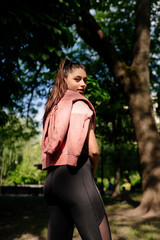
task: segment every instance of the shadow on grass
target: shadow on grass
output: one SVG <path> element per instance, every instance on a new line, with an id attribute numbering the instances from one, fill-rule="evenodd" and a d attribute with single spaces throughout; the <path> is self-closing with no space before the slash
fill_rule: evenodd
<path id="1" fill-rule="evenodd" d="M 141 202 L 136 200 L 132 197 L 133 195 L 133 193 L 127 192 L 125 192 L 125 191 L 120 194 L 122 195 L 116 198 L 110 198 L 112 197 L 105 195 L 107 196 L 103 196 L 103 200 L 105 205 L 115 205 L 117 203 L 122 202 L 126 202 L 133 207 L 137 207 L 140 203 Z"/>
<path id="2" fill-rule="evenodd" d="M 132 227 L 134 228 L 132 229 L 136 228 L 136 230 L 144 234 L 148 233 L 148 232 L 152 231 L 152 235 L 154 233 L 156 236 L 157 234 L 157 239 L 160 239 L 158 238 L 160 231 L 160 218 L 147 218 L 149 219 L 145 219 L 141 220 L 140 224 L 135 223 Z"/>
<path id="3" fill-rule="evenodd" d="M 26 239 L 33 240 L 46 240 L 47 225 L 48 219 L 48 210 L 43 197 L 4 197 L 0 196 L 0 240 L 22 240 Z M 147 240 L 151 239 L 154 240 L 158 240 L 160 235 L 160 231 L 159 227 L 160 223 L 160 219 L 153 218 L 145 219 L 137 217 L 138 218 L 128 218 L 121 214 L 131 206 L 128 205 L 136 206 L 140 203 L 137 199 L 141 199 L 141 194 L 125 193 L 121 198 L 117 199 L 110 199 L 109 196 L 104 196 L 104 201 L 109 210 L 108 212 L 109 221 L 113 238 L 113 240 Z M 76 231 L 73 238 L 76 240 L 81 239 Z"/>
<path id="4" fill-rule="evenodd" d="M 47 227 L 48 217 L 48 210 L 43 197 L 11 197 L 1 196 L 0 199 L 0 239 L 3 240 L 11 240 L 20 238 L 23 234 L 30 234 L 34 236 L 35 237 L 37 236 L 39 240 L 43 240 L 47 239 L 43 236 L 44 232 Z"/>

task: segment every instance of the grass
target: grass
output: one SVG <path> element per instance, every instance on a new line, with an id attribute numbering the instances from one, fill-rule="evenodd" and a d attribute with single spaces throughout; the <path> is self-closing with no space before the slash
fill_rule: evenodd
<path id="1" fill-rule="evenodd" d="M 0 196 L 0 240 L 47 240 L 47 230 L 48 212 L 47 207 L 42 197 L 14 197 Z M 141 218 L 136 217 L 132 218 L 125 217 L 125 212 L 130 209 L 138 205 L 141 198 L 141 194 L 133 194 L 131 195 L 125 195 L 124 199 L 114 200 L 109 199 L 108 196 L 104 197 L 104 201 L 111 229 L 112 237 L 113 240 L 158 240 L 160 235 L 160 218 L 151 218 L 147 219 Z M 76 229 L 75 228 L 73 240 L 79 240 L 81 239 Z"/>
<path id="2" fill-rule="evenodd" d="M 110 224 L 112 236 L 113 240 L 159 240 L 160 232 L 160 218 L 154 218 L 132 217 L 126 217 L 127 210 L 132 209 L 140 204 L 141 196 L 140 194 L 126 194 L 123 198 L 118 200 L 104 199 L 105 204 L 108 217 Z"/>
<path id="3" fill-rule="evenodd" d="M 45 240 L 46 238 L 47 225 L 48 213 L 47 208 L 44 202 L 43 198 L 37 197 L 2 197 L 1 195 L 0 200 L 0 235 L 1 240 L 22 239 L 36 239 Z"/>

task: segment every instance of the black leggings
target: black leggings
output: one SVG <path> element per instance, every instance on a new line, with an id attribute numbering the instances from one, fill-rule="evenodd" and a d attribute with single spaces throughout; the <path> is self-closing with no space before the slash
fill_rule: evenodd
<path id="1" fill-rule="evenodd" d="M 46 201 L 49 208 L 48 238 L 48 240 L 71 240 L 73 235 L 74 223 L 78 230 L 80 235 L 83 240 L 111 240 L 111 236 L 108 222 L 105 210 L 102 199 L 96 186 L 91 172 L 91 166 L 90 161 L 81 156 L 78 160 L 78 166 L 74 167 L 65 165 L 52 167 L 47 176 L 44 183 L 44 196 Z"/>

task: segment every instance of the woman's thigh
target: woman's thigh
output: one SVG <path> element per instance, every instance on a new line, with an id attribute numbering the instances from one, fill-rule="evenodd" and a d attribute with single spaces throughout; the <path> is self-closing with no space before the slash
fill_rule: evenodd
<path id="1" fill-rule="evenodd" d="M 45 180 L 44 185 L 44 197 L 46 202 L 48 206 L 49 211 L 48 230 L 48 240 L 72 240 L 73 231 L 74 223 L 73 225 L 73 220 L 69 210 L 68 205 L 55 194 L 55 190 L 58 186 L 58 181 L 57 184 L 54 180 L 54 176 L 56 175 L 57 168 L 56 168 L 52 170 L 54 171 L 49 172 Z"/>
<path id="2" fill-rule="evenodd" d="M 49 210 L 49 214 L 48 229 L 48 240 L 72 240 L 74 224 L 73 225 L 73 221 L 69 211 L 67 209 L 63 204 L 56 204 L 58 205 L 48 206 Z"/>

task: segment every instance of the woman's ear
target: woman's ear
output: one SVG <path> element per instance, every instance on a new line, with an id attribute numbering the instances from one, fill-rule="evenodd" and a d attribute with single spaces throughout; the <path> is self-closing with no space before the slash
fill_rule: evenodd
<path id="1" fill-rule="evenodd" d="M 67 78 L 63 78 L 63 80 L 67 86 Z"/>
<path id="2" fill-rule="evenodd" d="M 64 84 L 68 90 L 67 78 L 63 78 Z"/>

